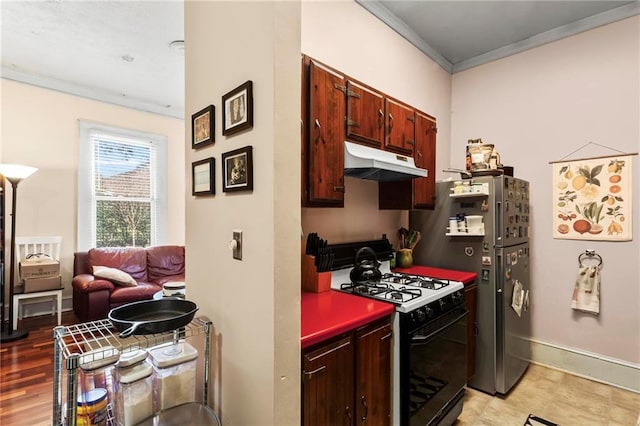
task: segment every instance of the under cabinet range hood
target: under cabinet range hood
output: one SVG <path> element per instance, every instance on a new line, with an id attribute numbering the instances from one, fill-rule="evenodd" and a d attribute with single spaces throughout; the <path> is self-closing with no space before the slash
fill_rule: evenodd
<path id="1" fill-rule="evenodd" d="M 427 170 L 416 167 L 413 158 L 349 142 L 344 142 L 344 175 L 357 178 L 384 182 L 408 180 L 420 177 L 427 177 L 428 173 Z"/>

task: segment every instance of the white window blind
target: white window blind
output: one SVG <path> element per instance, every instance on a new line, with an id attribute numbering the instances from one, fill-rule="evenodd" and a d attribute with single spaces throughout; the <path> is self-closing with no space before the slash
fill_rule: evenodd
<path id="1" fill-rule="evenodd" d="M 110 127 L 88 122 L 80 121 L 80 139 L 78 181 L 78 250 L 85 250 L 94 247 L 133 246 L 146 246 L 164 244 L 166 240 L 167 195 L 166 191 L 166 137 Z"/>

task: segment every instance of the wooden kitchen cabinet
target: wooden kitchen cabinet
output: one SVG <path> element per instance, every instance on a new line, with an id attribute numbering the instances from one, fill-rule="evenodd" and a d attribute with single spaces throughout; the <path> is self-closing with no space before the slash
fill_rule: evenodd
<path id="1" fill-rule="evenodd" d="M 303 159 L 306 163 L 303 167 L 304 174 L 303 189 L 303 205 L 340 207 L 344 205 L 344 149 L 345 131 L 344 118 L 346 109 L 345 100 L 345 79 L 343 75 L 307 57 L 306 78 L 308 91 L 307 96 L 308 101 L 307 114 L 303 119 L 303 125 L 306 135 L 303 142 Z"/>
<path id="2" fill-rule="evenodd" d="M 468 383 L 475 373 L 476 355 L 476 339 L 478 327 L 477 324 L 477 286 L 475 282 L 465 286 L 465 304 L 468 311 L 467 322 L 467 349 L 466 362 L 467 381 Z"/>
<path id="3" fill-rule="evenodd" d="M 391 343 L 392 337 L 391 326 L 388 320 L 382 323 L 364 328 L 356 333 L 356 395 L 356 423 L 364 423 L 375 426 L 389 426 L 391 419 L 391 391 L 391 358 Z"/>
<path id="4" fill-rule="evenodd" d="M 436 139 L 437 127 L 435 118 L 416 111 L 415 136 L 415 143 L 414 160 L 417 167 L 428 170 L 428 176 L 423 178 L 418 178 L 413 180 L 413 208 L 434 208 L 435 204 L 435 175 Z"/>
<path id="5" fill-rule="evenodd" d="M 391 151 L 410 156 L 413 156 L 415 141 L 415 114 L 414 109 L 409 106 L 391 98 L 385 98 L 386 124 L 385 149 Z"/>
<path id="6" fill-rule="evenodd" d="M 302 424 L 306 426 L 343 425 L 354 425 L 364 423 L 368 425 L 389 425 L 391 410 L 391 326 L 389 318 L 385 318 L 303 352 L 302 361 Z"/>
<path id="7" fill-rule="evenodd" d="M 385 106 L 383 94 L 351 79 L 347 81 L 347 118 L 346 123 L 347 135 L 347 139 L 376 148 L 381 149 L 383 145 L 385 134 L 385 115 L 384 110 Z"/>
<path id="8" fill-rule="evenodd" d="M 428 170 L 428 176 L 423 178 L 415 178 L 410 181 L 384 182 L 379 182 L 379 209 L 432 209 L 435 205 L 435 166 L 437 125 L 435 117 L 416 111 L 415 116 L 415 145 L 413 157 L 417 167 Z"/>
<path id="9" fill-rule="evenodd" d="M 352 425 L 354 412 L 354 361 L 353 363 L 354 349 L 353 334 L 347 336 L 305 354 L 302 361 L 303 373 L 302 371 L 303 391 L 302 399 L 303 407 L 303 425 Z"/>
<path id="10" fill-rule="evenodd" d="M 344 207 L 344 141 L 346 140 L 414 158 L 417 167 L 428 169 L 428 177 L 398 182 L 379 182 L 379 209 L 410 209 L 433 208 L 435 201 L 435 177 L 436 119 L 307 56 L 302 56 L 302 101 L 301 105 L 302 123 L 302 172 L 301 181 L 302 207 Z"/>

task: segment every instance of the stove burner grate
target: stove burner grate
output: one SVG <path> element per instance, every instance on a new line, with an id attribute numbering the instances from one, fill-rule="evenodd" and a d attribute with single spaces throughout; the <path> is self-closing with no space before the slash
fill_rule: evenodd
<path id="1" fill-rule="evenodd" d="M 387 282 L 393 284 L 398 284 L 409 285 L 434 290 L 438 290 L 449 285 L 449 280 L 414 275 L 394 272 L 390 272 L 383 275 L 380 282 Z"/>
<path id="2" fill-rule="evenodd" d="M 340 289 L 343 291 L 364 296 L 382 299 L 398 304 L 401 304 L 412 300 L 422 296 L 422 291 L 418 288 L 412 288 L 393 286 L 384 282 L 372 282 L 363 284 L 349 283 L 341 284 Z"/>

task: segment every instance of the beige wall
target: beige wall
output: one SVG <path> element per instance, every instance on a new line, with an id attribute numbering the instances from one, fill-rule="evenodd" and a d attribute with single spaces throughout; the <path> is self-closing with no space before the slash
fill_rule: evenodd
<path id="1" fill-rule="evenodd" d="M 300 5 L 295 2 L 185 2 L 186 117 L 210 104 L 216 105 L 216 144 L 197 151 L 187 148 L 185 171 L 190 188 L 191 162 L 210 157 L 216 158 L 216 196 L 195 198 L 186 193 L 187 294 L 213 322 L 215 338 L 212 402 L 225 425 L 299 425 L 300 397 L 300 159 Z M 251 130 L 228 137 L 222 136 L 222 95 L 248 80 L 253 80 L 254 110 L 254 126 Z M 253 146 L 254 188 L 252 192 L 222 193 L 221 154 L 248 145 Z M 243 261 L 234 260 L 228 246 L 234 229 L 243 230 Z M 190 136 L 191 126 L 187 124 L 185 134 Z"/>
<path id="2" fill-rule="evenodd" d="M 438 175 L 443 168 L 449 167 L 451 76 L 433 61 L 359 5 L 351 1 L 330 2 L 302 2 L 302 52 L 367 84 L 436 117 L 438 122 L 436 170 L 432 171 Z M 378 210 L 377 183 L 348 178 L 345 181 L 345 208 L 318 209 L 310 208 L 302 209 L 303 227 L 305 233 L 316 232 L 323 238 L 331 242 L 375 238 L 379 238 L 385 232 L 395 245 L 397 241 L 397 229 L 408 224 L 408 211 L 390 211 Z"/>
<path id="3" fill-rule="evenodd" d="M 503 163 L 514 166 L 516 175 L 531 182 L 532 224 L 532 316 L 533 338 L 545 342 L 634 363 L 640 363 L 640 277 L 637 265 L 640 254 L 638 242 L 639 215 L 638 192 L 638 157 L 633 157 L 633 220 L 634 224 L 633 241 L 619 242 L 556 240 L 552 238 L 552 181 L 550 161 L 560 160 L 591 141 L 624 152 L 638 152 L 640 140 L 640 41 L 639 34 L 640 18 L 634 17 L 454 75 L 453 82 L 451 163 L 458 167 L 463 167 L 466 139 L 481 137 L 487 143 L 495 143 Z M 599 316 L 578 313 L 569 308 L 577 269 L 577 256 L 587 249 L 594 249 L 603 257 L 601 311 Z M 574 159 L 616 153 L 606 148 L 592 146 L 568 157 Z"/>
<path id="4" fill-rule="evenodd" d="M 8 80 L 1 78 L 1 116 L 0 161 L 4 163 L 15 163 L 33 166 L 39 169 L 35 174 L 20 183 L 18 190 L 16 229 L 16 236 L 62 236 L 61 267 L 66 298 L 71 298 L 71 283 L 73 268 L 73 255 L 76 246 L 78 137 L 79 133 L 79 118 L 123 128 L 166 135 L 168 139 L 168 156 L 170 160 L 168 174 L 168 244 L 184 244 L 184 175 L 182 167 L 184 155 L 184 121 L 112 105 Z M 6 225 L 9 233 L 11 219 L 7 218 Z M 10 211 L 10 190 L 6 208 Z M 71 306 L 68 300 L 64 305 Z M 7 233 L 7 245 L 10 237 Z"/>

